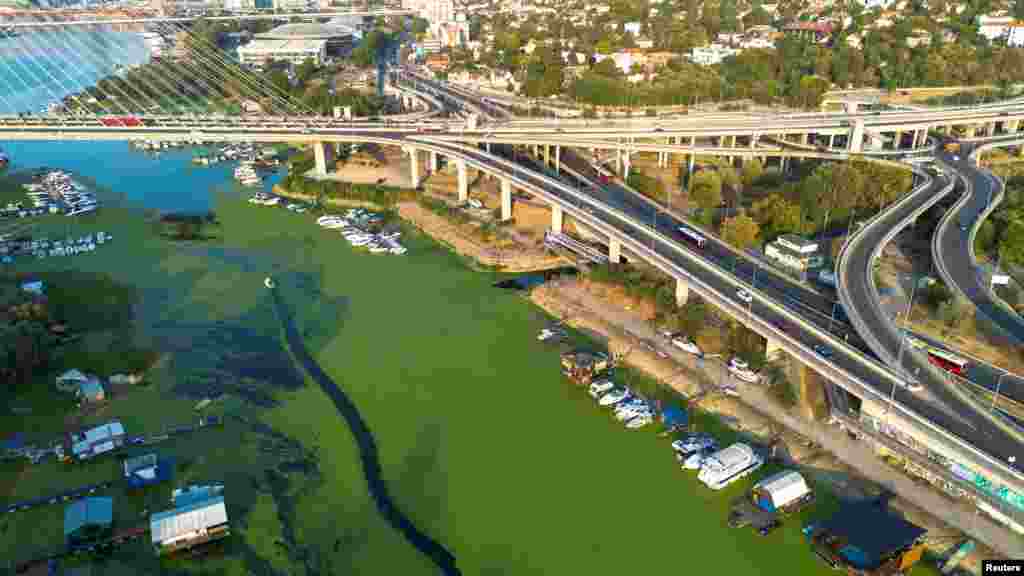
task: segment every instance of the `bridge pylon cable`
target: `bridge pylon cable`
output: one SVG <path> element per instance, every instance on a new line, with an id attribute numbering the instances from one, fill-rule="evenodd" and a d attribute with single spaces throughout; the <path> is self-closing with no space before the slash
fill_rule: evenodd
<path id="1" fill-rule="evenodd" d="M 293 98 L 286 92 L 269 82 L 256 77 L 244 69 L 240 64 L 228 61 L 223 57 L 221 49 L 205 39 L 187 30 L 184 32 L 205 48 L 204 53 L 213 59 L 220 62 L 225 69 L 237 71 L 237 80 L 246 82 L 258 92 L 262 90 L 272 101 L 278 101 L 284 103 L 286 111 L 289 107 L 298 115 L 320 116 L 317 112 L 307 105 Z"/>
<path id="2" fill-rule="evenodd" d="M 56 100 L 57 110 L 63 109 L 66 101 L 74 101 L 78 107 L 82 107 L 82 97 L 81 92 L 86 83 L 80 78 L 75 78 L 66 63 L 74 61 L 77 55 L 73 52 L 65 53 L 55 46 L 49 45 L 39 37 L 45 29 L 39 29 L 17 36 L 26 44 L 32 43 L 32 48 L 26 52 L 41 54 L 39 67 L 59 86 L 60 91 L 65 92 L 64 96 L 58 95 Z M 126 105 L 116 98 L 110 98 L 108 93 L 108 100 L 125 111 Z M 47 116 L 58 117 L 62 123 L 66 115 L 59 112 L 51 114 L 47 110 Z M 57 74 L 48 72 L 50 67 L 58 70 Z M 68 83 L 58 78 L 58 74 L 67 79 Z M 53 56 L 48 56 L 47 53 L 57 51 Z"/>
<path id="3" fill-rule="evenodd" d="M 194 113 L 198 110 L 209 109 L 208 97 L 212 94 L 227 93 L 219 81 L 209 81 L 201 76 L 192 77 L 186 74 L 182 62 L 171 66 L 164 62 L 155 62 L 151 60 L 141 70 L 166 87 L 169 93 L 178 95 L 180 85 L 180 100 L 174 100 L 183 103 L 180 107 L 182 111 Z M 193 102 L 189 103 L 189 92 L 193 95 Z M 224 111 L 228 110 L 225 104 Z"/>
<path id="4" fill-rule="evenodd" d="M 44 91 L 48 92 L 55 102 L 62 102 L 62 97 L 56 94 L 50 87 L 50 85 L 45 78 L 41 79 L 32 74 L 31 69 L 24 63 L 20 57 L 15 57 L 14 60 L 24 68 L 34 80 L 39 81 L 39 83 L 35 88 L 31 84 L 26 82 L 26 87 L 30 90 L 41 86 Z M 24 35 L 15 36 L 19 45 L 24 43 Z M 31 56 L 31 50 L 25 50 L 23 46 L 20 51 L 25 53 L 27 57 L 35 58 Z M 51 80 L 57 80 L 47 71 L 43 67 L 43 71 L 50 76 Z M 58 116 L 60 122 L 64 123 L 63 119 Z M 72 96 L 76 101 L 78 97 Z M 28 113 L 32 113 L 31 109 Z"/>
<path id="5" fill-rule="evenodd" d="M 107 74 L 98 66 L 92 63 L 87 57 L 90 51 L 72 47 L 70 39 L 75 35 L 71 32 L 64 32 L 59 29 L 55 28 L 51 30 L 53 39 L 62 41 L 69 49 L 68 53 L 71 57 L 66 59 L 70 66 L 76 68 L 85 75 L 84 72 L 74 56 L 81 56 L 81 63 L 87 63 L 94 70 L 96 79 L 94 85 L 98 86 L 98 80 Z M 122 89 L 121 84 L 115 81 L 108 84 L 123 95 L 128 102 L 133 102 L 137 107 L 139 103 Z M 128 114 L 133 113 L 120 100 L 115 98 L 114 102 Z M 84 82 L 80 82 L 77 92 L 78 96 L 85 89 Z M 42 28 L 37 32 L 33 31 L 32 33 L 45 34 L 46 28 Z M 89 33 L 87 28 L 86 35 L 88 38 Z"/>
<path id="6" fill-rule="evenodd" d="M 238 96 L 260 100 L 265 100 L 268 95 L 265 90 L 261 91 L 258 84 L 246 83 L 241 68 L 223 58 L 219 53 L 220 48 L 206 41 L 198 35 L 186 30 L 180 30 L 176 27 L 170 26 L 171 31 L 177 36 L 187 38 L 187 42 L 196 47 L 182 61 L 181 66 L 195 71 L 194 74 L 204 75 L 223 87 L 224 96 L 231 95 L 232 89 Z M 275 101 L 270 97 L 270 106 L 282 107 L 286 116 L 294 107 L 290 101 L 284 100 Z"/>
<path id="7" fill-rule="evenodd" d="M 157 110 L 163 111 L 163 106 L 160 98 L 160 94 L 168 94 L 167 99 L 171 102 L 172 106 L 176 106 L 182 110 L 186 109 L 183 102 L 187 103 L 187 98 L 183 93 L 181 99 L 178 98 L 177 89 L 173 83 L 165 81 L 152 67 L 159 64 L 147 62 L 140 66 L 134 76 L 143 86 L 139 86 L 125 81 L 127 86 L 153 103 Z M 119 47 L 123 47 L 116 32 L 101 27 L 104 37 L 110 37 L 113 43 L 117 43 Z M 165 90 L 155 87 L 155 82 L 150 81 L 148 88 L 145 83 L 147 75 L 164 85 Z M 99 44 L 99 37 L 95 37 L 96 43 Z M 120 82 L 115 81 L 114 85 L 119 86 Z M 129 53 L 128 49 L 124 48 L 125 53 Z M 141 110 L 144 114 L 147 109 Z"/>

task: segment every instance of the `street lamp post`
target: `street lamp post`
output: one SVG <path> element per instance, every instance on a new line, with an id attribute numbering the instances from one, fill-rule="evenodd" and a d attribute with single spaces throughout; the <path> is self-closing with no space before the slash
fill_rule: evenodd
<path id="1" fill-rule="evenodd" d="M 997 380 L 997 384 L 993 398 L 991 406 L 991 411 L 995 413 L 997 399 L 999 394 L 1001 382 L 1002 378 L 1008 374 L 1007 372 L 1002 372 Z"/>
<path id="2" fill-rule="evenodd" d="M 917 283 L 912 274 L 911 276 L 912 282 L 912 291 L 904 316 L 904 322 L 909 324 L 909 314 L 911 313 L 913 301 L 916 290 Z M 897 326 L 900 331 L 900 339 L 898 353 L 896 362 L 898 367 L 900 365 L 904 341 L 906 340 L 904 329 Z"/>

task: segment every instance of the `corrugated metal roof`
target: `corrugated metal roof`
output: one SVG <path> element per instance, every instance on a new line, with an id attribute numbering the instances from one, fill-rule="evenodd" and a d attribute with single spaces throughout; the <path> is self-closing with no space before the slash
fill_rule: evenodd
<path id="1" fill-rule="evenodd" d="M 322 39 L 327 39 L 339 37 L 351 36 L 353 33 L 353 28 L 340 24 L 293 23 L 291 24 L 284 24 L 264 33 L 257 34 L 254 38 L 261 39 L 309 38 Z"/>
<path id="2" fill-rule="evenodd" d="M 227 523 L 227 515 L 223 497 L 219 496 L 208 500 L 194 503 L 178 509 L 158 513 L 151 515 L 151 539 L 154 544 L 158 544 L 193 534 L 217 525 Z"/>
<path id="3" fill-rule="evenodd" d="M 112 498 L 102 497 L 88 497 L 71 503 L 65 510 L 64 533 L 67 536 L 87 525 L 110 525 L 112 521 L 112 510 L 113 502 Z"/>
<path id="4" fill-rule="evenodd" d="M 771 495 L 773 503 L 777 506 L 784 506 L 807 493 L 809 489 L 804 479 L 799 472 L 790 470 L 791 471 L 783 471 L 763 479 L 755 485 L 755 489 L 764 491 Z"/>

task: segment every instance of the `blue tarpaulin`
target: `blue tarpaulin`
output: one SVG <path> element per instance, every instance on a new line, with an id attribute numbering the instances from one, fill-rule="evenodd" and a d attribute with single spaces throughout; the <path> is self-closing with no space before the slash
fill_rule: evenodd
<path id="1" fill-rule="evenodd" d="M 674 406 L 670 406 L 665 408 L 662 414 L 662 420 L 666 427 L 684 427 L 688 425 L 688 416 L 684 409 Z"/>
<path id="2" fill-rule="evenodd" d="M 0 449 L 5 450 L 16 450 L 22 448 L 24 445 L 24 437 L 22 433 L 17 433 L 12 436 L 0 442 Z"/>

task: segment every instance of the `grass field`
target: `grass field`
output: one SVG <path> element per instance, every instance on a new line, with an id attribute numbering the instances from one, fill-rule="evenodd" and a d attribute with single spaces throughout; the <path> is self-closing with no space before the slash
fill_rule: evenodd
<path id="1" fill-rule="evenodd" d="M 104 574 L 135 574 L 183 571 L 232 574 L 434 574 L 434 568 L 381 519 L 368 495 L 352 436 L 330 402 L 292 363 L 262 280 L 271 273 L 323 368 L 349 393 L 377 438 L 385 477 L 397 504 L 425 531 L 454 553 L 464 574 L 617 574 L 683 569 L 697 573 L 810 575 L 830 573 L 803 544 L 796 518 L 768 537 L 725 527 L 727 505 L 749 482 L 715 493 L 699 485 L 694 474 L 680 471 L 665 440 L 652 429 L 628 432 L 559 375 L 559 349 L 536 342 L 535 333 L 547 318 L 519 295 L 491 287 L 495 275 L 470 271 L 455 257 L 425 237 L 402 237 L 409 254 L 395 257 L 354 253 L 340 237 L 317 228 L 309 216 L 252 206 L 228 197 L 217 208 L 225 239 L 218 243 L 170 246 L 152 237 L 152 228 L 116 209 L 104 209 L 87 225 L 115 234 L 115 244 L 74 262 L 74 266 L 137 289 L 135 344 L 164 354 L 152 384 L 117 396 L 95 421 L 121 417 L 129 433 L 154 432 L 192 418 L 192 406 L 200 397 L 225 395 L 209 409 L 230 416 L 222 429 L 205 430 L 159 447 L 176 461 L 175 487 L 190 482 L 223 481 L 234 533 L 222 554 L 199 560 L 156 560 L 142 544 L 126 547 L 106 562 Z M 60 544 L 61 506 L 0 521 L 0 557 L 24 557 L 28 548 Z M 111 473 L 102 461 L 72 471 L 44 465 L 32 470 L 0 469 L 0 497 L 15 499 Z M 115 498 L 119 524 L 137 522 L 143 509 L 164 508 L 170 485 Z M 71 263 L 49 260 L 30 264 L 31 269 L 63 270 Z M 698 424 L 727 438 L 728 431 L 702 416 Z M 819 510 L 834 507 L 834 499 L 824 496 Z M 28 533 L 24 520 L 41 527 Z"/>

